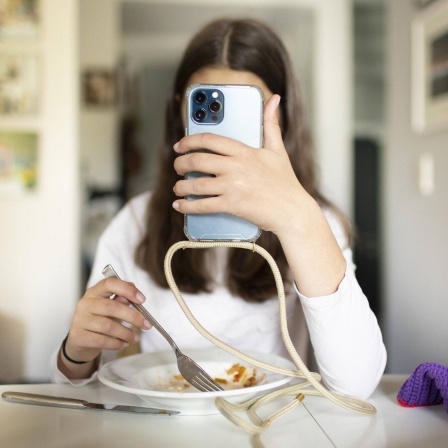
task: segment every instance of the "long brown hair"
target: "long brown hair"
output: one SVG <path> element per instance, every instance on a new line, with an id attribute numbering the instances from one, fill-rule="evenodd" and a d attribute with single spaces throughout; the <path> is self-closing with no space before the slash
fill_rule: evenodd
<path id="1" fill-rule="evenodd" d="M 179 178 L 173 167 L 175 156 L 172 146 L 184 136 L 182 121 L 181 103 L 188 81 L 193 74 L 204 67 L 224 67 L 236 70 L 252 72 L 264 81 L 269 90 L 281 96 L 281 125 L 283 140 L 296 176 L 307 191 L 321 204 L 329 205 L 316 188 L 315 172 L 310 135 L 305 119 L 299 87 L 293 72 L 291 61 L 282 43 L 275 33 L 262 23 L 252 20 L 221 19 L 210 23 L 195 35 L 188 46 L 178 68 L 167 106 L 164 141 L 161 148 L 158 175 L 147 210 L 147 231 L 136 251 L 136 263 L 148 272 L 159 286 L 168 287 L 162 266 L 165 255 L 171 245 L 186 238 L 183 232 L 183 215 L 173 210 L 171 204 L 176 199 L 172 188 Z M 227 266 L 227 285 L 233 294 L 240 296 L 249 301 L 261 301 L 273 296 L 276 290 L 272 274 L 269 267 L 262 257 L 247 250 L 233 249 L 229 251 Z M 177 252 L 172 265 L 173 274 L 181 290 L 194 293 L 211 290 L 211 276 L 207 269 L 204 250 L 188 250 Z M 263 232 L 257 242 L 274 257 L 285 280 L 290 277 L 286 259 L 277 237 L 270 232 Z"/>

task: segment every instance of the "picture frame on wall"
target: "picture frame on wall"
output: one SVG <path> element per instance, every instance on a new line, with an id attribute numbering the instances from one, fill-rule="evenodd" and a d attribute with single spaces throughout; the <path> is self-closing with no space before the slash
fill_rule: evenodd
<path id="1" fill-rule="evenodd" d="M 38 114 L 39 92 L 39 76 L 38 57 L 33 54 L 29 54 L 21 52 L 6 52 L 0 50 L 0 116 L 34 116 Z"/>
<path id="2" fill-rule="evenodd" d="M 412 24 L 412 127 L 416 133 L 426 133 L 448 129 L 448 0 L 440 0 L 421 10 L 415 18 Z"/>
<path id="3" fill-rule="evenodd" d="M 38 182 L 38 150 L 39 138 L 37 133 L 32 131 L 0 131 L 0 194 L 8 193 L 27 192 L 31 192 L 35 190 Z"/>
<path id="4" fill-rule="evenodd" d="M 109 108 L 115 106 L 117 102 L 117 74 L 115 70 L 102 68 L 90 68 L 83 71 L 82 78 L 82 97 L 84 106 L 91 108 Z"/>
<path id="5" fill-rule="evenodd" d="M 35 38 L 39 32 L 39 22 L 40 0 L 0 0 L 0 39 L 9 38 L 15 39 L 26 38 Z"/>

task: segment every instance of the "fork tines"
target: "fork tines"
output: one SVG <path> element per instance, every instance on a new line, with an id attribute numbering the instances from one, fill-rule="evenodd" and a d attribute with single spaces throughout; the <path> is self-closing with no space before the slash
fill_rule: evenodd
<path id="1" fill-rule="evenodd" d="M 224 389 L 217 383 L 207 375 L 207 376 L 202 373 L 203 372 L 198 372 L 190 381 L 193 386 L 194 386 L 198 389 L 203 392 L 214 391 L 223 391 Z"/>

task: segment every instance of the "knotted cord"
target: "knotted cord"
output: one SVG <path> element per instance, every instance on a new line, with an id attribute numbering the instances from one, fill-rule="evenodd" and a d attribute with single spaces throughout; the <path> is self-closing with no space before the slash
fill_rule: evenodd
<path id="1" fill-rule="evenodd" d="M 169 286 L 181 308 L 189 320 L 199 333 L 215 345 L 236 357 L 246 362 L 266 370 L 280 374 L 305 379 L 298 384 L 287 386 L 273 392 L 256 397 L 239 404 L 233 404 L 220 397 L 215 400 L 215 404 L 222 413 L 233 422 L 247 431 L 254 433 L 260 433 L 268 428 L 271 423 L 301 403 L 305 395 L 316 395 L 323 396 L 345 409 L 362 414 L 371 415 L 376 413 L 375 407 L 364 401 L 329 391 L 320 382 L 321 378 L 319 374 L 309 371 L 295 349 L 289 335 L 287 324 L 285 295 L 283 283 L 279 269 L 274 259 L 266 250 L 254 243 L 249 242 L 215 241 L 207 242 L 181 241 L 171 246 L 165 257 L 164 268 L 167 281 Z M 274 276 L 278 294 L 281 335 L 286 348 L 298 370 L 280 368 L 261 361 L 247 355 L 217 338 L 205 329 L 196 319 L 190 310 L 177 286 L 172 274 L 171 261 L 174 254 L 180 249 L 204 249 L 220 247 L 240 248 L 253 251 L 264 257 L 270 266 Z M 263 421 L 256 413 L 256 410 L 273 399 L 283 396 L 291 396 L 295 396 L 292 402 Z M 252 423 L 248 422 L 235 413 L 246 411 Z M 306 389 L 311 386 L 315 389 Z"/>

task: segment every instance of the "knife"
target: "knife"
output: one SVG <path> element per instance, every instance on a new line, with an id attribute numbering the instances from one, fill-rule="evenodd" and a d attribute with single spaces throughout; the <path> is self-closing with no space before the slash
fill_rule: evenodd
<path id="1" fill-rule="evenodd" d="M 26 404 L 32 404 L 36 405 L 49 406 L 77 409 L 91 409 L 146 414 L 163 414 L 168 415 L 179 414 L 180 411 L 134 406 L 118 405 L 91 403 L 85 400 L 61 397 L 58 397 L 36 394 L 8 391 L 2 394 L 2 398 L 7 401 Z"/>

